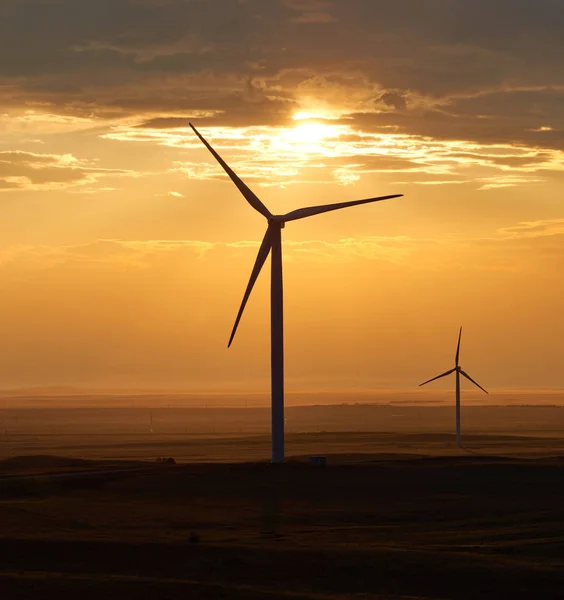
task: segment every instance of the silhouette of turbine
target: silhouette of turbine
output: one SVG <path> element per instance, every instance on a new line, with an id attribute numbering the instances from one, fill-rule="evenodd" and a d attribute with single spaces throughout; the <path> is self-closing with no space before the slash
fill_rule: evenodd
<path id="1" fill-rule="evenodd" d="M 466 373 L 462 369 L 459 364 L 460 348 L 462 330 L 462 326 L 459 332 L 458 341 L 455 359 L 455 367 L 452 369 L 425 382 L 419 385 L 419 387 L 446 376 L 450 375 L 451 373 L 456 372 L 456 443 L 458 447 L 461 447 L 460 407 L 460 375 L 462 375 L 487 394 L 490 394 Z"/>
<path id="2" fill-rule="evenodd" d="M 231 345 L 245 307 L 258 276 L 268 256 L 272 251 L 271 266 L 271 415 L 272 439 L 272 463 L 284 463 L 284 367 L 283 344 L 283 288 L 281 231 L 286 222 L 296 220 L 339 209 L 404 196 L 400 194 L 298 209 L 282 215 L 273 215 L 261 201 L 225 162 L 190 122 L 190 127 L 215 158 L 251 206 L 268 220 L 268 226 L 263 239 L 227 346 Z"/>

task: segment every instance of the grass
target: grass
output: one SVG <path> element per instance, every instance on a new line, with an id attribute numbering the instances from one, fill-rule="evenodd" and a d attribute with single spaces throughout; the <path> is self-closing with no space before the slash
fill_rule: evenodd
<path id="1" fill-rule="evenodd" d="M 327 468 L 313 468 L 300 459 L 279 467 L 264 463 L 149 465 L 142 471 L 110 472 L 104 462 L 98 475 L 78 475 L 67 478 L 27 479 L 13 482 L 8 492 L 0 480 L 0 588 L 5 598 L 130 598 L 346 598 L 493 599 L 563 598 L 564 581 L 564 459 L 463 455 L 430 456 L 398 455 L 391 446 L 385 454 L 329 454 Z M 87 468 L 97 470 L 95 460 Z"/>

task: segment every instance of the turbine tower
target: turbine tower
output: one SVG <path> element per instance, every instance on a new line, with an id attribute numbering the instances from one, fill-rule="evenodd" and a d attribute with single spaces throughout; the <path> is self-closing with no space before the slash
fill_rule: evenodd
<path id="1" fill-rule="evenodd" d="M 228 347 L 231 345 L 245 307 L 258 276 L 268 256 L 272 251 L 271 264 L 271 290 L 270 294 L 271 314 L 271 416 L 272 438 L 272 463 L 284 463 L 284 364 L 283 341 L 283 292 L 281 231 L 288 222 L 343 208 L 399 197 L 404 194 L 391 195 L 366 199 L 298 209 L 282 215 L 273 215 L 261 201 L 225 162 L 190 122 L 190 127 L 218 162 L 251 206 L 267 219 L 268 225 L 263 239 L 229 340 Z"/>
<path id="2" fill-rule="evenodd" d="M 459 332 L 457 348 L 455 358 L 455 367 L 452 369 L 425 382 L 419 385 L 420 387 L 441 378 L 449 375 L 454 372 L 456 373 L 456 443 L 458 447 L 461 447 L 461 437 L 460 414 L 460 375 L 462 375 L 487 394 L 490 394 L 466 373 L 462 369 L 459 364 L 460 348 L 462 330 L 462 326 Z"/>

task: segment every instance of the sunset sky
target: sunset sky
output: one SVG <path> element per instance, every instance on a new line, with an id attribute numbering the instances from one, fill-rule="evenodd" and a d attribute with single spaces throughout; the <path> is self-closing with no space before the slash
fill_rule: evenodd
<path id="1" fill-rule="evenodd" d="M 0 388 L 65 385 L 91 388 L 205 391 L 269 391 L 269 269 L 262 272 L 231 349 L 226 344 L 267 223 L 250 207 L 189 128 L 190 120 L 275 214 L 306 206 L 398 193 L 405 197 L 289 223 L 283 231 L 287 391 L 413 389 L 422 381 L 451 367 L 459 326 L 464 326 L 461 365 L 489 390 L 564 389 L 564 2 L 555 0 L 1 0 L 0 19 Z M 449 389 L 453 382 L 442 380 L 436 389 Z"/>

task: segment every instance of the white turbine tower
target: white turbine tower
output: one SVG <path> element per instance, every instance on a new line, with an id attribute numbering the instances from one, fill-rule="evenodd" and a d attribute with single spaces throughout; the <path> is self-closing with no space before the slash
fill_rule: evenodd
<path id="1" fill-rule="evenodd" d="M 272 440 L 272 463 L 284 463 L 284 367 L 283 344 L 283 291 L 281 231 L 286 222 L 296 220 L 339 209 L 399 197 L 403 194 L 391 195 L 367 199 L 298 209 L 282 215 L 273 215 L 261 201 L 234 172 L 194 127 L 191 123 L 191 128 L 219 163 L 250 205 L 267 219 L 268 226 L 262 242 L 227 346 L 231 345 L 246 304 L 259 274 L 270 252 L 272 251 L 271 266 L 271 414 Z"/>
<path id="2" fill-rule="evenodd" d="M 441 378 L 449 375 L 454 372 L 456 373 L 456 443 L 458 447 L 461 447 L 461 437 L 460 414 L 460 375 L 462 375 L 487 394 L 490 394 L 466 373 L 462 369 L 459 364 L 460 348 L 462 330 L 462 326 L 459 332 L 458 341 L 455 359 L 455 367 L 452 369 L 425 382 L 419 385 L 420 387 Z"/>

